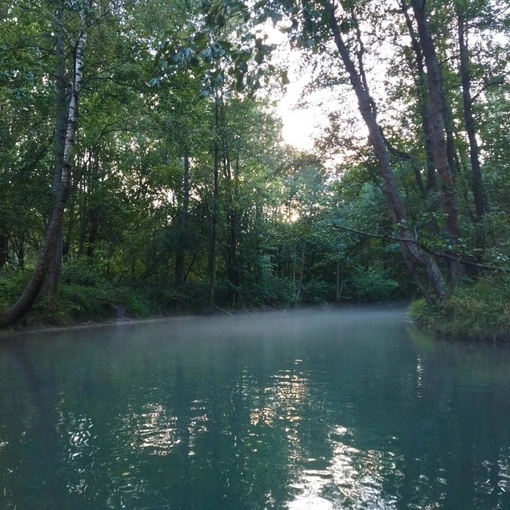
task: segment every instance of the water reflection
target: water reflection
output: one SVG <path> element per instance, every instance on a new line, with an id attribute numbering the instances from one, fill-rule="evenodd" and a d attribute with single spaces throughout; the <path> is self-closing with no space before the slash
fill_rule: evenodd
<path id="1" fill-rule="evenodd" d="M 292 486 L 298 491 L 294 500 L 289 503 L 289 509 L 296 510 L 303 510 L 308 508 L 327 509 L 385 509 L 396 508 L 397 500 L 384 493 L 383 482 L 385 474 L 390 470 L 394 472 L 396 476 L 404 476 L 396 468 L 392 452 L 386 454 L 373 450 L 363 451 L 349 444 L 352 440 L 352 433 L 346 427 L 337 426 L 332 429 L 329 439 L 331 450 L 331 459 L 306 459 L 298 479 Z"/>
<path id="2" fill-rule="evenodd" d="M 302 418 L 299 406 L 309 397 L 307 373 L 303 372 L 296 373 L 291 370 L 281 370 L 272 377 L 272 385 L 267 387 L 262 390 L 261 395 L 256 398 L 254 402 L 255 407 L 251 410 L 250 421 L 251 425 L 263 424 L 272 428 L 276 419 L 284 420 L 288 422 L 300 421 Z"/>
<path id="3" fill-rule="evenodd" d="M 244 317 L 183 320 L 17 338 L 0 346 L 0 508 L 90 508 L 248 510 L 263 509 L 381 509 L 510 510 L 510 407 L 509 354 L 505 349 L 438 342 L 425 335 L 407 330 L 403 311 L 370 310 L 329 313 L 320 310 L 309 313 L 278 313 Z"/>
<path id="4" fill-rule="evenodd" d="M 132 422 L 129 426 L 133 428 L 133 432 L 134 439 L 130 446 L 135 449 L 141 448 L 146 450 L 147 454 L 160 455 L 167 455 L 171 452 L 172 448 L 179 444 L 180 440 L 177 436 L 176 416 L 169 415 L 162 404 L 149 403 L 145 405 L 144 412 L 138 415 L 134 414 Z"/>
<path id="5" fill-rule="evenodd" d="M 500 494 L 505 494 L 510 493 L 510 448 L 508 450 L 501 452 L 501 456 L 498 463 L 498 480 L 497 485 L 500 490 Z"/>

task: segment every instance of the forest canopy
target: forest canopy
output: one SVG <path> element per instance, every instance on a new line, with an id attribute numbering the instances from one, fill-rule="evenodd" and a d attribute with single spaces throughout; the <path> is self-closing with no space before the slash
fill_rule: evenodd
<path id="1" fill-rule="evenodd" d="M 510 330 L 510 264 L 510 135 L 510 6 L 502 0 L 278 1 L 204 0 L 14 0 L 0 6 L 0 194 L 0 313 L 4 327 L 21 321 L 65 323 L 122 316 L 139 316 L 220 309 L 336 302 L 415 300 L 414 318 L 449 334 L 481 337 L 506 336 Z M 301 102 L 321 97 L 327 116 L 312 150 L 303 151 L 284 143 L 277 105 L 288 83 L 296 78 L 296 67 L 311 75 Z"/>

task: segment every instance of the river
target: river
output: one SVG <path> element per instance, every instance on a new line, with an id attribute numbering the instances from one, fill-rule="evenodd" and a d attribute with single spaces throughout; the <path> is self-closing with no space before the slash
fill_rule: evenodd
<path id="1" fill-rule="evenodd" d="M 510 510 L 510 350 L 508 346 L 440 341 L 408 324 L 404 308 L 365 308 L 300 310 L 231 316 L 177 318 L 168 320 L 16 335 L 0 341 L 0 509 L 149 509 L 216 510 L 275 509 L 305 510 L 356 509 L 389 509 Z"/>

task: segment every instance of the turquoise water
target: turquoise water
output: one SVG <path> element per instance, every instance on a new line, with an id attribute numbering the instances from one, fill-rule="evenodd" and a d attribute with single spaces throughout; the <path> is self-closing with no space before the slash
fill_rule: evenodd
<path id="1" fill-rule="evenodd" d="M 408 326 L 403 309 L 367 308 L 363 309 L 292 311 L 230 317 L 193 318 L 14 336 L 0 341 L 0 509 L 264 509 L 451 509 L 459 510 L 510 509 L 510 350 L 503 346 L 441 342 Z"/>

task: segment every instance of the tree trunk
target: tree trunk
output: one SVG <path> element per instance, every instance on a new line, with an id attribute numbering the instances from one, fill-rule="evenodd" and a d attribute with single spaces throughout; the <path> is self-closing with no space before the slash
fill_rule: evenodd
<path id="1" fill-rule="evenodd" d="M 446 140 L 447 154 L 449 166 L 453 177 L 458 176 L 461 166 L 456 152 L 453 119 L 452 121 L 453 115 L 450 101 L 445 95 L 443 98 L 443 106 L 445 126 Z M 441 87 L 444 91 L 444 86 L 442 82 Z"/>
<path id="2" fill-rule="evenodd" d="M 94 208 L 89 211 L 88 215 L 90 220 L 90 226 L 87 244 L 86 254 L 88 258 L 92 259 L 94 256 L 95 246 L 99 229 L 99 216 L 97 211 Z"/>
<path id="3" fill-rule="evenodd" d="M 297 294 L 296 287 L 296 280 L 297 260 L 297 256 L 296 249 L 295 246 L 293 251 L 292 270 L 292 288 L 295 296 Z"/>
<path id="4" fill-rule="evenodd" d="M 67 92 L 64 44 L 64 34 L 61 28 L 63 13 L 61 8 L 57 14 L 58 24 L 57 31 L 56 54 L 57 59 L 56 78 L 56 120 L 55 133 L 56 137 L 55 146 L 55 161 L 53 187 L 53 192 L 56 201 L 61 188 L 64 163 L 64 156 L 68 118 L 66 110 L 66 96 Z M 60 274 L 63 246 L 63 222 L 57 228 L 58 230 L 55 237 L 55 250 L 46 275 L 42 291 L 42 294 L 50 300 L 55 302 Z"/>
<path id="5" fill-rule="evenodd" d="M 75 142 L 77 128 L 78 102 L 83 80 L 84 55 L 87 39 L 87 32 L 85 28 L 84 16 L 82 13 L 82 30 L 75 50 L 74 73 L 73 89 L 68 108 L 67 129 L 65 141 L 61 179 L 54 207 L 47 230 L 45 239 L 36 268 L 27 286 L 18 301 L 11 307 L 0 321 L 0 326 L 9 326 L 21 319 L 30 309 L 38 297 L 43 287 L 48 272 L 55 259 L 58 248 L 57 244 L 61 238 L 64 210 L 71 184 L 71 158 Z"/>
<path id="6" fill-rule="evenodd" d="M 384 190 L 390 205 L 394 221 L 399 226 L 400 236 L 404 239 L 414 240 L 414 236 L 407 227 L 407 217 L 405 207 L 400 195 L 390 161 L 388 149 L 381 129 L 377 121 L 376 113 L 373 107 L 374 103 L 362 81 L 358 71 L 353 62 L 343 39 L 341 30 L 336 19 L 334 6 L 329 3 L 325 6 L 328 10 L 330 25 L 337 49 L 350 79 L 351 84 L 357 96 L 359 110 L 369 131 L 369 140 L 373 148 L 384 183 Z M 402 253 L 415 281 L 418 281 L 418 275 L 414 269 L 413 261 L 417 262 L 425 269 L 430 284 L 437 299 L 444 299 L 447 295 L 447 289 L 444 279 L 436 262 L 432 257 L 412 242 L 400 242 Z"/>
<path id="7" fill-rule="evenodd" d="M 299 302 L 301 295 L 304 277 L 305 259 L 306 249 L 306 245 L 304 241 L 302 244 L 301 254 L 300 275 L 298 286 L 296 292 L 296 300 Z"/>
<path id="8" fill-rule="evenodd" d="M 478 143 L 476 137 L 475 123 L 472 109 L 471 86 L 471 77 L 467 35 L 467 24 L 463 14 L 459 9 L 457 13 L 459 46 L 460 54 L 460 71 L 462 84 L 464 117 L 466 129 L 469 141 L 472 176 L 472 187 L 477 219 L 481 219 L 488 211 L 488 206 L 483 181 L 479 153 Z"/>
<path id="9" fill-rule="evenodd" d="M 442 200 L 443 208 L 447 216 L 447 230 L 452 242 L 457 243 L 461 235 L 456 197 L 451 164 L 449 156 L 445 125 L 445 113 L 444 108 L 445 102 L 441 72 L 433 40 L 426 17 L 424 0 L 411 0 L 413 10 L 418 26 L 418 32 L 427 70 L 430 127 L 432 139 L 434 161 L 441 181 Z"/>
<path id="10" fill-rule="evenodd" d="M 255 226 L 254 230 L 255 236 L 255 246 L 256 262 L 254 263 L 255 269 L 255 281 L 258 285 L 263 282 L 264 274 L 260 261 L 262 258 L 261 240 L 262 236 L 261 234 L 263 231 L 262 227 L 263 223 L 263 209 L 258 200 L 256 200 L 255 205 Z M 278 269 L 279 271 L 279 264 Z"/>
<path id="11" fill-rule="evenodd" d="M 85 209 L 86 213 L 86 221 L 85 225 L 88 230 L 88 236 L 85 243 L 86 247 L 86 256 L 91 260 L 94 256 L 100 223 L 100 215 L 97 207 L 92 200 L 91 204 Z M 88 169 L 88 180 L 86 188 L 86 194 L 93 197 L 97 187 L 97 183 L 99 182 L 100 170 L 99 156 L 90 148 L 90 156 L 87 163 L 84 164 L 82 168 L 82 177 Z M 83 234 L 85 239 L 87 233 L 87 229 Z"/>
<path id="12" fill-rule="evenodd" d="M 220 118 L 220 98 L 216 95 L 215 106 L 215 129 L 214 152 L 213 183 L 213 200 L 211 216 L 211 234 L 209 260 L 210 286 L 210 305 L 211 309 L 215 309 L 216 299 L 216 272 L 217 250 L 217 232 L 219 201 L 219 178 L 220 156 L 219 136 Z"/>
<path id="13" fill-rule="evenodd" d="M 4 229 L 0 228 L 0 270 L 4 267 L 8 260 L 8 237 L 6 232 Z"/>
<path id="14" fill-rule="evenodd" d="M 68 211 L 68 219 L 66 227 L 66 232 L 64 233 L 63 250 L 62 254 L 63 260 L 67 260 L 70 254 L 69 252 L 72 242 L 75 224 L 76 216 L 76 206 L 75 195 L 71 192 L 66 208 Z"/>
<path id="15" fill-rule="evenodd" d="M 183 184 L 183 201 L 179 219 L 179 233 L 178 246 L 176 252 L 175 275 L 175 282 L 178 287 L 182 287 L 185 280 L 185 255 L 186 251 L 184 247 L 184 237 L 187 225 L 189 209 L 190 191 L 190 165 L 189 156 L 186 150 L 183 160 L 184 167 Z"/>
<path id="16" fill-rule="evenodd" d="M 78 243 L 77 258 L 80 259 L 83 255 L 85 251 L 85 247 L 88 228 L 89 216 L 88 212 L 89 208 L 89 202 L 88 195 L 90 191 L 90 185 L 89 181 L 90 179 L 88 169 L 88 163 L 85 162 L 82 177 L 79 183 L 81 190 L 79 194 L 81 201 L 78 208 L 79 212 L 79 232 Z"/>
<path id="17" fill-rule="evenodd" d="M 410 37 L 413 51 L 415 55 L 415 61 L 418 78 L 417 82 L 419 93 L 418 102 L 422 129 L 424 137 L 424 142 L 426 154 L 427 166 L 427 188 L 430 190 L 435 190 L 437 186 L 437 178 L 433 152 L 432 136 L 430 132 L 428 105 L 425 99 L 427 80 L 423 60 L 423 53 L 412 23 L 408 10 L 407 4 L 405 0 L 401 0 L 401 5 Z"/>
<path id="18" fill-rule="evenodd" d="M 336 264 L 336 286 L 335 301 L 338 302 L 340 301 L 342 292 L 343 286 L 340 281 L 340 268 L 341 262 L 340 258 L 338 258 Z"/>
<path id="19" fill-rule="evenodd" d="M 238 217 L 237 213 L 238 203 L 238 192 L 237 185 L 239 170 L 239 155 L 237 152 L 233 172 L 232 169 L 232 164 L 226 141 L 224 141 L 225 150 L 224 151 L 224 164 L 225 186 L 227 193 L 227 213 L 228 229 L 226 253 L 227 271 L 227 276 L 230 283 L 229 295 L 231 304 L 235 307 L 238 297 L 239 278 L 238 267 L 238 257 L 237 253 L 238 247 Z"/>
<path id="20" fill-rule="evenodd" d="M 14 251 L 17 261 L 18 268 L 22 270 L 25 268 L 25 233 L 22 233 L 21 235 L 14 238 L 12 240 Z"/>

